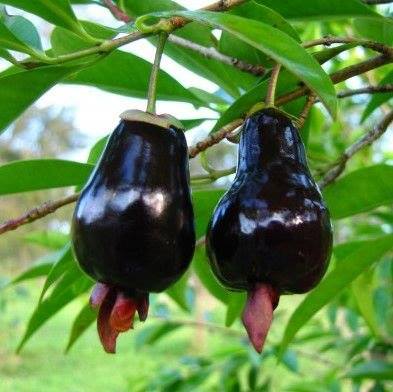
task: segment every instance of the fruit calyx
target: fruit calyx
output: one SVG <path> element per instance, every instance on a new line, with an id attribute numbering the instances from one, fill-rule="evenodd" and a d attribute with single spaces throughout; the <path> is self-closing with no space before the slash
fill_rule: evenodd
<path id="1" fill-rule="evenodd" d="M 116 353 L 116 341 L 119 334 L 133 328 L 134 317 L 136 312 L 138 312 L 139 320 L 143 322 L 147 319 L 149 304 L 149 293 L 142 293 L 137 295 L 131 296 L 116 288 L 102 283 L 97 283 L 94 288 L 90 298 L 90 304 L 93 309 L 98 309 L 97 328 L 101 343 L 104 349 L 108 353 Z"/>
<path id="2" fill-rule="evenodd" d="M 261 354 L 273 317 L 273 310 L 277 307 L 279 300 L 279 292 L 269 284 L 265 283 L 258 283 L 254 289 L 248 292 L 248 295 L 245 307 L 243 312 L 242 319 L 243 324 L 247 332 L 250 341 L 257 352 Z"/>
<path id="3" fill-rule="evenodd" d="M 168 129 L 169 128 L 174 127 L 178 129 L 185 129 L 181 122 L 174 117 L 168 114 L 164 114 L 158 115 L 135 109 L 131 110 L 127 110 L 120 114 L 120 119 L 127 121 L 133 121 L 146 123 L 156 125 L 160 127 Z"/>

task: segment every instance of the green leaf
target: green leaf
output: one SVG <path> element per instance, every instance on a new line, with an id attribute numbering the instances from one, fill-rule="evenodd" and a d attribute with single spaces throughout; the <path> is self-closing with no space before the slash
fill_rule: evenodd
<path id="1" fill-rule="evenodd" d="M 132 54 L 117 50 L 93 65 L 73 75 L 66 80 L 67 83 L 87 85 L 99 88 L 103 90 L 122 95 L 140 98 L 146 98 L 150 73 L 152 64 L 145 60 Z M 164 100 L 188 102 L 198 106 L 203 103 L 187 89 L 180 84 L 177 80 L 164 71 L 160 69 L 157 89 L 158 99 Z"/>
<path id="2" fill-rule="evenodd" d="M 356 18 L 353 22 L 356 31 L 362 36 L 371 40 L 389 45 L 393 45 L 393 20 L 390 18 Z"/>
<path id="3" fill-rule="evenodd" d="M 175 302 L 179 307 L 187 312 L 191 311 L 190 310 L 189 304 L 188 304 L 186 295 L 187 293 L 187 285 L 189 277 L 189 273 L 185 273 L 178 281 L 165 291 L 165 292 L 169 297 L 175 301 Z"/>
<path id="4" fill-rule="evenodd" d="M 48 274 L 52 268 L 53 264 L 53 262 L 43 262 L 38 264 L 34 265 L 16 277 L 16 278 L 12 280 L 11 284 L 16 284 L 29 280 L 48 275 Z"/>
<path id="5" fill-rule="evenodd" d="M 60 26 L 75 32 L 87 38 L 90 38 L 79 23 L 72 9 L 68 0 L 36 0 L 32 1 L 20 0 L 2 0 L 2 3 L 10 5 L 36 15 L 55 25 Z"/>
<path id="6" fill-rule="evenodd" d="M 192 20 L 207 24 L 212 27 L 221 29 L 232 34 L 237 38 L 247 43 L 260 50 L 277 62 L 281 64 L 289 71 L 295 75 L 317 94 L 333 117 L 335 116 L 337 107 L 337 101 L 334 87 L 331 80 L 316 60 L 297 42 L 292 38 L 283 32 L 264 23 L 229 14 L 198 11 L 178 11 L 180 12 L 166 13 L 162 15 L 178 15 L 183 16 Z"/>
<path id="7" fill-rule="evenodd" d="M 291 371 L 295 373 L 298 373 L 299 371 L 299 365 L 297 355 L 295 351 L 291 350 L 286 350 L 284 354 L 283 353 L 282 361 L 285 366 Z"/>
<path id="8" fill-rule="evenodd" d="M 366 107 L 362 115 L 361 122 L 363 122 L 378 108 L 383 104 L 393 98 L 393 92 L 389 92 L 385 93 L 381 93 L 373 94 L 370 101 Z M 393 84 L 393 71 L 391 71 L 383 78 L 379 84 L 380 85 Z"/>
<path id="9" fill-rule="evenodd" d="M 227 306 L 225 324 L 229 328 L 241 314 L 246 302 L 247 294 L 242 292 L 241 293 L 237 293 L 231 292 L 229 296 L 229 301 L 228 299 Z"/>
<path id="10" fill-rule="evenodd" d="M 357 306 L 359 310 L 370 330 L 373 335 L 377 338 L 381 335 L 379 331 L 379 327 L 374 309 L 373 300 L 374 287 L 373 282 L 373 271 L 367 270 L 356 279 L 352 282 L 351 289 Z"/>
<path id="11" fill-rule="evenodd" d="M 2 48 L 0 48 L 0 57 L 6 60 L 12 64 L 16 61 L 15 60 L 11 54 L 6 50 Z"/>
<path id="12" fill-rule="evenodd" d="M 371 360 L 367 362 L 361 363 L 353 367 L 345 376 L 347 378 L 351 378 L 357 380 L 365 379 L 382 380 L 393 380 L 393 364 L 380 360 Z"/>
<path id="13" fill-rule="evenodd" d="M 55 27 L 51 34 L 50 39 L 52 47 L 52 51 L 57 55 L 62 55 L 79 51 L 83 49 L 91 48 L 91 44 L 87 42 L 74 33 L 68 30 L 61 27 Z M 93 23 L 89 23 L 83 22 L 86 29 L 94 32 L 94 35 L 102 39 L 112 39 L 118 33 L 104 26 Z"/>
<path id="14" fill-rule="evenodd" d="M 159 340 L 164 337 L 171 332 L 172 332 L 181 327 L 181 324 L 173 322 L 168 321 L 167 323 L 165 320 L 165 324 L 154 325 L 148 326 L 144 326 L 143 329 L 136 334 L 134 342 L 136 351 L 146 345 L 151 345 L 155 343 Z"/>
<path id="15" fill-rule="evenodd" d="M 230 10 L 229 13 L 265 23 L 282 31 L 296 40 L 300 43 L 300 39 L 296 31 L 281 15 L 274 11 L 253 1 L 249 1 L 241 5 Z M 261 52 L 248 44 L 236 38 L 229 33 L 223 32 L 220 39 L 219 46 L 220 51 L 226 54 L 252 64 L 260 64 L 266 66 L 271 65 L 271 60 Z"/>
<path id="16" fill-rule="evenodd" d="M 6 16 L 5 20 L 5 24 L 12 33 L 21 41 L 25 44 L 39 51 L 43 51 L 41 40 L 38 32 L 34 24 L 24 17 L 19 15 L 14 16 Z"/>
<path id="17" fill-rule="evenodd" d="M 304 0 L 286 0 L 282 1 L 272 0 L 255 0 L 256 2 L 272 9 L 281 14 L 284 18 L 302 21 L 309 20 L 335 20 L 352 18 L 353 17 L 366 17 L 368 16 L 375 17 L 381 16 L 375 12 L 359 0 L 313 0 L 312 6 L 305 6 Z"/>
<path id="18" fill-rule="evenodd" d="M 16 36 L 5 23 L 4 21 L 0 20 L 0 47 L 7 49 L 14 50 L 16 51 L 33 55 L 36 52 L 32 49 L 25 43 Z"/>
<path id="19" fill-rule="evenodd" d="M 67 243 L 69 239 L 69 235 L 58 231 L 48 230 L 43 231 L 34 231 L 24 236 L 25 240 L 30 243 L 42 246 L 49 249 L 53 249 L 57 250 L 64 247 Z"/>
<path id="20" fill-rule="evenodd" d="M 37 307 L 34 311 L 29 321 L 25 332 L 18 346 L 17 351 L 19 353 L 26 343 L 47 321 L 78 296 L 90 288 L 92 284 L 90 280 L 83 276 L 76 280 L 70 285 L 60 292 L 56 292 L 56 295 L 49 296 L 48 298 L 39 303 Z"/>
<path id="21" fill-rule="evenodd" d="M 86 282 L 90 282 L 89 288 L 95 283 L 81 271 L 77 265 L 75 261 L 73 261 L 65 272 L 57 282 L 53 289 L 47 298 L 56 297 L 66 290 L 82 277 Z M 47 299 L 45 299 L 40 302 L 43 302 Z"/>
<path id="22" fill-rule="evenodd" d="M 328 206 L 333 219 L 341 219 L 350 216 L 369 211 L 377 207 L 393 203 L 393 166 L 381 164 L 356 170 L 341 178 L 334 183 L 326 187 L 323 194 Z"/>
<path id="23" fill-rule="evenodd" d="M 100 139 L 94 144 L 89 153 L 89 156 L 87 162 L 90 164 L 96 164 L 98 161 L 106 145 L 109 136 L 104 136 L 104 137 Z"/>
<path id="24" fill-rule="evenodd" d="M 176 62 L 184 66 L 191 71 L 205 78 L 210 80 L 219 86 L 229 94 L 234 97 L 238 97 L 240 93 L 239 89 L 248 89 L 255 83 L 256 79 L 253 75 L 238 70 L 233 67 L 211 59 L 206 58 L 192 50 L 183 48 L 168 41 L 165 46 L 165 54 L 172 58 Z M 166 11 L 183 10 L 183 8 L 176 3 L 169 0 L 149 1 L 143 1 L 125 0 L 123 3 L 125 9 L 130 16 L 139 16 L 153 12 Z M 215 45 L 215 41 L 210 28 L 192 23 L 174 32 L 175 35 L 206 47 L 210 47 Z"/>
<path id="25" fill-rule="evenodd" d="M 5 76 L 0 75 L 0 100 L 1 104 L 0 119 L 0 133 L 25 110 L 53 86 L 67 75 L 75 71 L 75 67 L 64 67 L 51 66 L 9 74 Z"/>
<path id="26" fill-rule="evenodd" d="M 198 190 L 193 192 L 192 195 L 194 210 L 195 220 L 196 238 L 200 238 L 205 232 L 209 221 L 212 215 L 214 209 L 220 198 L 221 198 L 225 191 L 224 189 L 213 189 L 209 190 Z"/>
<path id="27" fill-rule="evenodd" d="M 296 334 L 314 315 L 352 282 L 361 274 L 382 257 L 386 253 L 393 248 L 393 235 L 387 235 L 373 240 L 363 241 L 337 265 L 337 267 L 331 271 L 315 289 L 308 294 L 292 314 L 287 324 L 280 347 L 280 358 Z"/>
<path id="28" fill-rule="evenodd" d="M 223 303 L 227 303 L 229 299 L 229 292 L 220 285 L 217 280 L 213 274 L 208 262 L 205 252 L 205 247 L 200 246 L 196 248 L 196 249 L 192 263 L 192 267 L 196 274 L 198 278 L 210 294 Z"/>
<path id="29" fill-rule="evenodd" d="M 48 289 L 57 281 L 58 281 L 69 268 L 72 268 L 72 266 L 75 262 L 72 255 L 71 248 L 70 244 L 67 244 L 59 253 L 57 258 L 52 267 L 47 277 L 42 289 L 40 296 L 39 302 L 41 302 L 45 295 Z"/>
<path id="30" fill-rule="evenodd" d="M 72 326 L 68 342 L 66 347 L 65 352 L 68 353 L 75 343 L 88 328 L 93 324 L 97 317 L 97 313 L 91 308 L 90 304 L 85 304 L 78 314 L 75 319 Z"/>
<path id="31" fill-rule="evenodd" d="M 38 159 L 34 160 L 28 160 L 16 161 L 0 166 L 0 195 L 17 193 L 68 186 L 79 185 L 83 184 L 87 179 L 94 167 L 93 165 L 71 161 L 56 159 Z"/>

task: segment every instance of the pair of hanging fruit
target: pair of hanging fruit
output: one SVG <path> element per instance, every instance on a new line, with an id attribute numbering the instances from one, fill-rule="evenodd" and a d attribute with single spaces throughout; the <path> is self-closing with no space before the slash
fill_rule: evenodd
<path id="1" fill-rule="evenodd" d="M 98 330 L 101 341 L 107 352 L 114 352 L 118 334 L 132 328 L 135 311 L 143 322 L 147 317 L 149 292 L 161 292 L 178 280 L 188 267 L 194 251 L 195 237 L 189 183 L 187 146 L 181 126 L 172 118 L 134 111 L 122 114 L 122 120 L 111 136 L 100 161 L 84 189 L 76 207 L 73 224 L 73 238 L 75 254 L 83 270 L 98 282 L 91 296 L 91 305 L 98 308 Z M 214 274 L 226 288 L 249 292 L 243 315 L 243 322 L 253 345 L 257 351 L 261 351 L 281 294 L 307 292 L 319 282 L 326 270 L 331 251 L 332 235 L 329 214 L 318 189 L 308 169 L 304 148 L 296 128 L 285 115 L 275 109 L 265 109 L 252 114 L 246 121 L 241 134 L 237 173 L 234 182 L 216 208 L 207 231 L 207 251 Z"/>
<path id="2" fill-rule="evenodd" d="M 101 158 L 80 196 L 74 213 L 72 229 L 73 249 L 81 268 L 97 282 L 90 299 L 91 305 L 98 310 L 97 328 L 102 345 L 107 352 L 115 352 L 118 334 L 132 328 L 136 311 L 141 321 L 146 319 L 149 306 L 149 293 L 163 291 L 179 279 L 188 267 L 193 256 L 195 244 L 194 218 L 190 192 L 187 143 L 180 123 L 169 115 L 154 115 L 158 68 L 167 34 L 161 33 L 149 86 L 148 113 L 134 110 L 123 113 L 120 123 L 111 135 Z M 228 289 L 248 291 L 248 299 L 243 315 L 243 322 L 253 345 L 257 351 L 261 351 L 281 294 L 307 292 L 319 282 L 326 270 L 332 246 L 332 236 L 328 210 L 324 206 L 321 195 L 308 169 L 304 148 L 297 130 L 286 115 L 274 108 L 254 112 L 246 121 L 241 134 L 237 174 L 232 186 L 220 201 L 214 212 L 207 231 L 206 244 L 211 267 L 218 280 Z"/>

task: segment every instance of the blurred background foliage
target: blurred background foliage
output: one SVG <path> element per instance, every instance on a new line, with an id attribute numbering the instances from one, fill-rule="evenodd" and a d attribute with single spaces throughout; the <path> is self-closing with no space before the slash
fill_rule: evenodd
<path id="1" fill-rule="evenodd" d="M 336 246 L 329 271 L 334 274 L 346 263 L 352 263 L 354 271 L 362 260 L 369 260 L 367 266 L 341 290 L 332 293 L 324 286 L 312 296 L 283 296 L 276 311 L 272 328 L 262 355 L 257 355 L 250 347 L 238 317 L 244 301 L 244 295 L 225 292 L 208 271 L 203 246 L 198 247 L 189 273 L 168 292 L 151 297 L 151 313 L 146 324 L 137 323 L 134 330 L 119 339 L 118 355 L 109 357 L 102 352 L 93 326 L 95 315 L 86 305 L 92 282 L 80 272 L 69 250 L 68 233 L 73 206 L 68 206 L 45 218 L 1 236 L 0 248 L 0 391 L 89 391 L 93 390 L 136 391 L 203 391 L 380 392 L 393 390 L 393 254 L 393 218 L 392 193 L 393 135 L 388 131 L 382 138 L 353 157 L 348 163 L 343 179 L 324 191 L 330 206 L 339 215 L 333 220 Z M 392 108 L 392 93 L 359 95 L 339 100 L 338 117 L 333 121 L 320 103 L 314 106 L 301 132 L 312 172 L 319 180 L 350 145 L 375 126 Z M 0 138 L 0 165 L 15 161 L 47 158 L 74 159 L 76 151 L 87 153 L 96 142 L 74 124 L 72 107 L 56 105 L 48 107 L 32 106 L 10 126 Z M 391 45 L 393 41 L 391 22 L 393 6 L 370 7 L 385 16 L 382 28 L 370 14 L 361 18 L 348 11 L 346 17 L 322 14 L 306 17 L 296 16 L 298 2 L 283 2 L 282 9 L 272 1 L 257 2 L 280 11 L 304 42 L 327 35 L 365 37 Z M 208 118 L 220 118 L 241 94 L 262 80 L 245 75 L 234 83 L 237 91 L 220 70 L 213 72 L 203 68 L 199 75 L 218 84 L 221 77 L 224 83 L 211 95 L 201 98 L 201 91 L 193 91 L 210 111 Z M 69 194 L 73 189 L 61 188 L 1 196 L 0 221 L 19 216 L 31 207 Z M 194 186 L 198 234 L 202 236 L 214 205 L 233 177 L 229 176 Z M 206 160 L 215 170 L 228 169 L 236 164 L 236 144 L 225 141 L 207 150 L 202 162 L 197 158 L 190 162 L 191 176 L 206 175 Z M 336 85 L 337 92 L 364 86 L 392 83 L 393 73 L 390 64 Z M 257 59 L 267 66 L 271 65 L 264 54 L 247 46 L 229 44 L 232 37 L 222 33 L 216 46 L 225 53 L 251 62 Z M 371 57 L 371 50 L 354 47 L 325 64 L 323 69 L 331 73 Z M 119 5 L 131 15 L 174 8 L 176 4 L 165 0 L 137 2 L 130 0 L 119 0 Z M 215 122 L 201 119 L 187 134 L 189 145 L 193 144 L 208 134 Z M 186 51 L 180 56 L 175 48 L 168 48 L 168 55 L 196 73 L 207 60 L 201 57 L 198 67 L 191 67 Z M 86 4 L 74 7 L 82 14 L 94 19 L 95 1 L 71 1 Z M 297 327 L 291 315 L 298 309 L 305 312 L 317 305 L 309 319 L 304 318 Z M 288 112 L 298 115 L 304 102 L 302 98 L 285 106 Z M 51 31 L 44 23 L 38 30 L 44 45 L 48 45 Z M 293 326 L 299 330 L 287 346 L 283 338 Z M 111 91 L 109 75 L 107 80 L 97 82 L 99 88 Z M 346 5 L 332 1 L 331 9 L 338 14 Z M 189 39 L 200 40 L 201 36 L 192 36 L 195 23 L 186 28 Z M 60 38 L 69 39 L 69 32 L 56 26 Z M 61 40 L 53 40 L 51 44 L 59 49 Z M 8 5 L 19 6 L 17 1 L 3 1 Z M 202 117 L 192 110 L 189 118 Z M 140 97 L 129 90 L 123 95 Z M 176 103 L 172 103 L 173 114 L 177 115 Z M 309 308 L 298 308 L 304 300 Z M 90 84 L 81 78 L 79 84 Z M 30 175 L 45 176 L 45 172 Z"/>

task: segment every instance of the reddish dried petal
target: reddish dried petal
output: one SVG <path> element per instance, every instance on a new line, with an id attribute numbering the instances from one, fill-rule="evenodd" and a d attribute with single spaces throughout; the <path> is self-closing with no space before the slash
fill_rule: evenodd
<path id="1" fill-rule="evenodd" d="M 128 330 L 133 327 L 133 323 L 134 317 L 136 310 L 136 301 L 132 298 L 128 297 L 121 293 L 118 293 L 110 316 L 109 321 L 111 328 L 119 332 L 124 332 Z"/>
<path id="2" fill-rule="evenodd" d="M 148 315 L 149 305 L 149 295 L 148 293 L 138 298 L 137 301 L 137 308 L 139 319 L 142 322 L 146 320 Z"/>
<path id="3" fill-rule="evenodd" d="M 253 291 L 249 292 L 247 302 L 243 313 L 242 320 L 248 334 L 250 340 L 256 351 L 259 353 L 261 352 L 273 318 L 273 309 L 277 306 L 279 297 L 277 291 L 267 284 L 259 284 Z"/>
<path id="4" fill-rule="evenodd" d="M 110 318 L 112 311 L 114 305 L 117 297 L 117 293 L 115 289 L 110 289 L 101 304 L 98 315 L 97 322 L 97 328 L 101 343 L 104 349 L 108 353 L 116 353 L 116 340 L 119 333 L 118 331 L 114 330 L 110 324 Z"/>
<path id="5" fill-rule="evenodd" d="M 92 293 L 90 297 L 90 304 L 93 309 L 98 309 L 101 305 L 108 293 L 110 289 L 110 287 L 105 284 L 101 283 L 98 282 L 94 287 Z"/>

